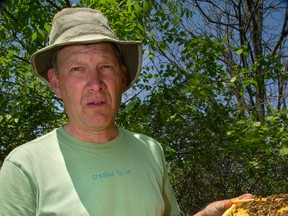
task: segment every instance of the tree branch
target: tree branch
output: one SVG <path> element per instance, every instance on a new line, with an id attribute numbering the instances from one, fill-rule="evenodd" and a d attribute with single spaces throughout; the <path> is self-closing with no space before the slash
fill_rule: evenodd
<path id="1" fill-rule="evenodd" d="M 284 39 L 288 34 L 288 25 L 287 27 L 288 19 L 288 7 L 286 6 L 285 14 L 285 18 L 283 24 L 281 34 L 278 40 L 272 50 L 271 54 L 274 55 L 277 51 L 278 49 L 281 45 Z"/>

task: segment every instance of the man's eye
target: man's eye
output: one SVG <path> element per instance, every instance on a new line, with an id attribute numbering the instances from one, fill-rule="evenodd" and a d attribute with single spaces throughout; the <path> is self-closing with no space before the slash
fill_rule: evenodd
<path id="1" fill-rule="evenodd" d="M 81 71 L 82 70 L 81 67 L 75 67 L 70 70 L 72 71 Z"/>
<path id="2" fill-rule="evenodd" d="M 84 74 L 82 73 L 86 70 L 82 67 L 74 67 L 70 69 L 70 70 L 71 75 L 77 75 Z"/>
<path id="3" fill-rule="evenodd" d="M 111 69 L 112 71 L 113 67 L 112 65 L 102 65 L 101 68 L 104 69 Z"/>

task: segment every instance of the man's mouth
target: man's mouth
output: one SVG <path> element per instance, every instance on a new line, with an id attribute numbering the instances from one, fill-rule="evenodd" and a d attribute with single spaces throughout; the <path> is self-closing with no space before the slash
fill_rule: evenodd
<path id="1" fill-rule="evenodd" d="M 90 107 L 101 107 L 107 103 L 104 101 L 94 101 L 92 102 L 87 103 L 87 106 Z"/>
<path id="2" fill-rule="evenodd" d="M 95 105 L 100 105 L 105 103 L 102 101 L 98 102 L 92 102 L 88 104 Z"/>

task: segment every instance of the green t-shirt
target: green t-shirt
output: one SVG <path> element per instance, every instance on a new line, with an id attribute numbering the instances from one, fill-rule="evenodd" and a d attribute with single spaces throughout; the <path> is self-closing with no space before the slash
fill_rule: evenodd
<path id="1" fill-rule="evenodd" d="M 146 216 L 179 215 L 179 209 L 169 182 L 162 148 L 155 140 L 145 135 L 133 133 L 118 126 L 119 134 L 113 141 L 102 144 L 89 143 L 80 141 L 71 136 L 62 128 L 57 129 L 35 140 L 21 146 L 12 151 L 5 160 L 0 172 L 0 215 L 26 215 L 54 215 L 67 216 L 75 215 L 80 216 L 85 215 L 98 216 Z"/>

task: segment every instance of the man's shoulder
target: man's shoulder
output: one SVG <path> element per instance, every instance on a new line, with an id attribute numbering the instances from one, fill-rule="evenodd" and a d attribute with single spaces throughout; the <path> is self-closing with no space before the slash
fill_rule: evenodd
<path id="1" fill-rule="evenodd" d="M 40 156 L 42 154 L 47 154 L 56 143 L 57 145 L 57 133 L 55 128 L 54 130 L 33 140 L 23 144 L 19 146 L 12 150 L 6 158 L 6 160 L 14 161 L 26 159 L 25 158 L 32 158 Z"/>
<path id="2" fill-rule="evenodd" d="M 143 133 L 134 132 L 123 128 L 121 128 L 126 137 L 129 137 L 130 139 L 134 139 L 138 140 L 148 146 L 157 146 L 161 147 L 160 143 L 155 139 L 150 136 L 147 135 Z"/>
<path id="3" fill-rule="evenodd" d="M 128 142 L 132 145 L 140 147 L 141 146 L 144 148 L 149 149 L 149 151 L 153 153 L 153 155 L 158 157 L 162 157 L 163 153 L 163 149 L 160 143 L 155 139 L 150 136 L 146 135 L 146 134 L 135 132 L 129 131 L 131 130 L 122 129 L 123 131 L 123 133 Z"/>

